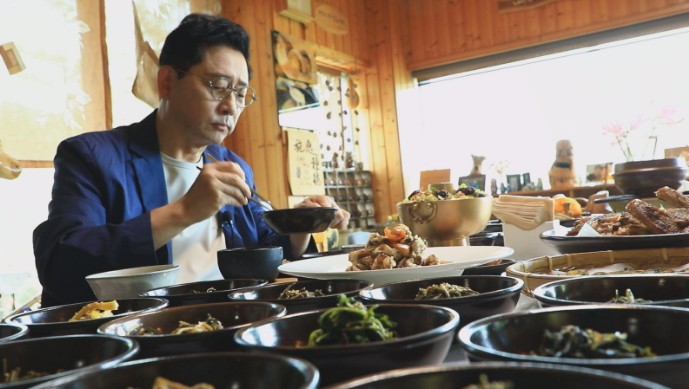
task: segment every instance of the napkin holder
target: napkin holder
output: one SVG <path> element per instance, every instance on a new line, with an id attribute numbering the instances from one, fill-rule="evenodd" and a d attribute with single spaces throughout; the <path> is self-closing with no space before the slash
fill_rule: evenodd
<path id="1" fill-rule="evenodd" d="M 558 230 L 566 227 L 561 226 L 559 220 L 554 220 L 545 222 L 532 229 L 523 229 L 513 224 L 507 223 L 503 223 L 503 237 L 505 246 L 514 249 L 514 254 L 507 258 L 519 261 L 544 256 L 560 255 L 561 253 L 551 246 L 544 242 L 540 237 L 541 233 L 551 230 Z"/>

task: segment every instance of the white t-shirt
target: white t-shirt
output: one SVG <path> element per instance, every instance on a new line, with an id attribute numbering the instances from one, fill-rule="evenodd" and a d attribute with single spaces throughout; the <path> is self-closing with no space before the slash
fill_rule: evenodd
<path id="1" fill-rule="evenodd" d="M 177 283 L 184 283 L 197 281 L 223 279 L 217 264 L 217 251 L 226 248 L 224 236 L 215 216 L 188 227 L 171 240 L 173 263 L 181 266 L 177 279 Z M 161 153 L 169 203 L 174 202 L 186 193 L 199 175 L 203 162 L 191 163 L 174 159 Z"/>

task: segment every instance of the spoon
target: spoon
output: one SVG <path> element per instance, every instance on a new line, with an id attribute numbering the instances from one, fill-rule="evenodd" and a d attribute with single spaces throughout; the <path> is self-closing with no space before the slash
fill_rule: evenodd
<path id="1" fill-rule="evenodd" d="M 247 199 L 260 205 L 267 210 L 272 210 L 271 202 L 254 190 L 250 188 L 251 194 L 252 192 L 252 197 L 248 197 Z M 218 162 L 218 159 L 209 153 L 206 153 L 207 158 L 212 162 Z"/>

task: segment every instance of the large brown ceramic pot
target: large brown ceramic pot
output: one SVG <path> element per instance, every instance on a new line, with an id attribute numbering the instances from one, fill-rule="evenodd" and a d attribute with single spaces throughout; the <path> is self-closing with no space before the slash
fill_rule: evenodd
<path id="1" fill-rule="evenodd" d="M 689 171 L 686 160 L 680 157 L 640 161 L 634 161 L 615 164 L 613 177 L 616 185 L 626 194 L 632 194 L 639 198 L 655 197 L 654 192 L 660 188 L 666 186 L 676 189 L 680 187 L 684 180 L 686 180 Z"/>

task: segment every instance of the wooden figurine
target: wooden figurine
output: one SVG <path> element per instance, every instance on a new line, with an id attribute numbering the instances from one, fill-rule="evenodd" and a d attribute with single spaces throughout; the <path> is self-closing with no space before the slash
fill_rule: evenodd
<path id="1" fill-rule="evenodd" d="M 473 166 L 471 171 L 468 176 L 475 176 L 482 175 L 481 169 L 484 161 L 486 157 L 484 156 L 471 155 L 473 162 Z"/>
<path id="2" fill-rule="evenodd" d="M 573 187 L 576 185 L 576 177 L 573 160 L 573 148 L 571 142 L 568 140 L 561 140 L 556 143 L 556 158 L 549 172 L 549 177 L 551 189 L 565 189 Z"/>

